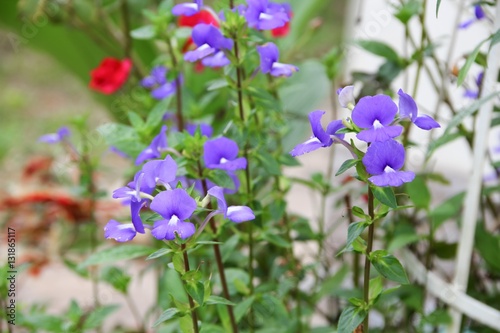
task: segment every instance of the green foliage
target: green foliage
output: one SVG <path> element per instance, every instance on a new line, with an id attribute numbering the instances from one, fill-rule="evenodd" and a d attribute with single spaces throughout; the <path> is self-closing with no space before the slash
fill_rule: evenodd
<path id="1" fill-rule="evenodd" d="M 384 277 L 390 280 L 403 284 L 408 284 L 409 280 L 403 267 L 397 258 L 384 250 L 378 250 L 370 253 L 370 261 L 376 270 Z"/>

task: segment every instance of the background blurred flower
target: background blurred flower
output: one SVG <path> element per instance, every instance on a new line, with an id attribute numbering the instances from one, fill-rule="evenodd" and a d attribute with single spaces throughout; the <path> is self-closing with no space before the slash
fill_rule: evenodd
<path id="1" fill-rule="evenodd" d="M 98 67 L 91 71 L 91 80 L 89 86 L 92 89 L 100 92 L 104 94 L 111 94 L 117 91 L 126 81 L 130 73 L 132 63 L 130 59 L 121 60 L 109 57 L 103 59 Z"/>

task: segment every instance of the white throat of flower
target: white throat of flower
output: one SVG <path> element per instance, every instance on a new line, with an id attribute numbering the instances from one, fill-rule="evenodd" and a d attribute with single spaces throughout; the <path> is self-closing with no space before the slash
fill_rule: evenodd
<path id="1" fill-rule="evenodd" d="M 373 128 L 375 129 L 379 129 L 384 127 L 377 118 L 373 123 Z"/>
<path id="2" fill-rule="evenodd" d="M 168 224 L 169 225 L 174 226 L 178 225 L 177 224 L 180 220 L 176 215 L 172 215 L 172 216 L 169 221 Z M 176 231 L 177 233 L 179 232 L 177 231 Z"/>
<path id="3" fill-rule="evenodd" d="M 395 170 L 391 168 L 391 167 L 387 165 L 384 169 L 384 172 L 387 173 L 391 173 L 395 172 Z"/>
<path id="4" fill-rule="evenodd" d="M 219 164 L 224 164 L 228 162 L 229 162 L 229 160 L 225 158 L 222 157 L 219 162 Z"/>
<path id="5" fill-rule="evenodd" d="M 265 13 L 260 13 L 259 18 L 259 20 L 270 20 L 274 17 L 272 15 Z"/>

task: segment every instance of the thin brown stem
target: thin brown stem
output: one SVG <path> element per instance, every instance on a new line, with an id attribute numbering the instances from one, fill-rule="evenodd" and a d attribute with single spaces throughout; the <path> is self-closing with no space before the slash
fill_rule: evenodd
<path id="1" fill-rule="evenodd" d="M 191 315 L 193 327 L 193 329 L 195 333 L 199 333 L 198 322 L 194 301 L 188 292 L 188 299 L 191 311 Z M 190 268 L 188 255 L 186 250 L 186 246 L 185 244 L 181 244 L 181 248 L 183 253 L 184 264 L 184 268 L 186 272 L 190 271 Z"/>
<path id="2" fill-rule="evenodd" d="M 124 47 L 124 55 L 127 59 L 131 57 L 132 43 L 132 39 L 130 35 L 130 21 L 128 4 L 127 0 L 121 0 L 121 4 L 120 7 L 122 16 L 123 24 Z"/>

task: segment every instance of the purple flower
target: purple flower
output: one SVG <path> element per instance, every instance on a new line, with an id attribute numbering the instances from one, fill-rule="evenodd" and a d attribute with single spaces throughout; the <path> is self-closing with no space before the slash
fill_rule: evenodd
<path id="1" fill-rule="evenodd" d="M 321 124 L 321 119 L 325 112 L 318 110 L 310 113 L 309 115 L 309 119 L 313 134 L 309 140 L 296 146 L 290 153 L 293 156 L 298 156 L 303 154 L 308 153 L 323 147 L 330 147 L 333 143 L 331 136 L 334 136 L 341 140 L 344 138 L 344 134 L 335 134 L 338 130 L 344 127 L 341 120 L 335 120 L 331 122 L 327 127 L 326 132 L 323 128 Z"/>
<path id="2" fill-rule="evenodd" d="M 145 88 L 152 89 L 151 96 L 157 100 L 161 100 L 175 93 L 176 89 L 176 84 L 175 80 L 171 82 L 167 81 L 166 74 L 167 76 L 167 68 L 163 66 L 155 66 L 151 71 L 150 75 L 146 77 L 141 81 L 141 85 Z M 182 81 L 182 76 L 176 79 Z"/>
<path id="3" fill-rule="evenodd" d="M 186 129 L 189 134 L 193 136 L 194 136 L 197 130 L 199 129 L 202 136 L 211 137 L 213 133 L 213 128 L 208 124 L 202 123 L 198 125 L 194 124 L 187 124 Z"/>
<path id="4" fill-rule="evenodd" d="M 59 128 L 56 133 L 53 133 L 42 135 L 37 141 L 46 143 L 51 144 L 57 143 L 63 141 L 65 138 L 70 136 L 71 134 L 70 130 L 66 127 L 65 126 L 60 128 Z"/>
<path id="5" fill-rule="evenodd" d="M 481 6 L 479 5 L 475 5 L 474 8 L 474 17 L 465 21 L 458 25 L 460 29 L 465 29 L 469 27 L 471 25 L 476 22 L 478 22 L 486 18 L 486 16 Z"/>
<path id="6" fill-rule="evenodd" d="M 127 159 L 131 158 L 130 156 L 116 147 L 114 146 L 110 146 L 109 150 L 119 156 Z"/>
<path id="7" fill-rule="evenodd" d="M 230 50 L 233 46 L 233 40 L 230 39 L 223 36 L 219 29 L 212 25 L 208 24 L 198 24 L 193 29 L 192 34 L 192 38 L 197 47 L 197 49 L 187 52 L 184 56 L 185 61 L 194 62 L 203 58 L 202 62 L 205 66 L 214 67 L 221 67 L 229 64 L 229 61 L 222 51 L 224 49 Z"/>
<path id="8" fill-rule="evenodd" d="M 484 76 L 484 71 L 481 71 L 476 78 L 475 81 L 476 88 L 474 90 L 472 89 L 466 89 L 464 94 L 464 98 L 465 97 L 473 99 L 477 99 L 479 96 L 480 88 L 481 88 Z"/>
<path id="9" fill-rule="evenodd" d="M 247 0 L 248 5 L 244 15 L 249 27 L 261 30 L 271 30 L 285 25 L 290 19 L 288 12 L 289 12 L 289 8 L 288 4 L 281 4 L 269 2 L 268 0 Z"/>
<path id="10" fill-rule="evenodd" d="M 224 215 L 224 217 L 235 223 L 239 223 L 255 219 L 255 216 L 253 212 L 249 207 L 245 206 L 227 206 L 224 195 L 224 189 L 218 186 L 214 186 L 208 190 L 208 194 L 216 199 L 218 204 L 218 209 L 217 211 Z"/>
<path id="11" fill-rule="evenodd" d="M 184 3 L 175 5 L 172 10 L 172 14 L 175 16 L 180 16 L 182 15 L 187 16 L 191 16 L 199 12 L 203 5 L 203 0 L 195 0 L 194 3 Z"/>
<path id="12" fill-rule="evenodd" d="M 345 108 L 354 107 L 355 102 L 354 95 L 354 86 L 350 85 L 343 88 L 337 89 L 337 93 L 339 97 L 339 104 L 343 107 Z"/>
<path id="13" fill-rule="evenodd" d="M 279 51 L 277 47 L 274 43 L 267 43 L 261 46 L 257 46 L 257 50 L 260 56 L 260 65 L 261 71 L 265 74 L 269 73 L 273 76 L 279 77 L 280 76 L 291 76 L 294 72 L 299 71 L 297 67 L 293 65 L 280 63 L 278 62 L 279 56 Z"/>
<path id="14" fill-rule="evenodd" d="M 233 171 L 246 168 L 247 162 L 244 157 L 237 158 L 239 150 L 236 142 L 224 137 L 219 138 L 206 141 L 204 145 L 204 156 L 205 166 L 210 169 L 220 169 L 228 171 Z"/>
<path id="15" fill-rule="evenodd" d="M 167 126 L 163 125 L 161 129 L 159 134 L 153 139 L 150 145 L 139 154 L 135 162 L 136 165 L 139 165 L 145 161 L 150 159 L 157 158 L 161 157 L 161 152 L 168 147 L 167 142 L 166 134 Z"/>
<path id="16" fill-rule="evenodd" d="M 135 237 L 137 233 L 132 223 L 122 224 L 115 220 L 110 220 L 104 228 L 104 237 L 107 239 L 114 239 L 119 242 L 126 242 L 131 240 Z"/>
<path id="17" fill-rule="evenodd" d="M 142 170 L 144 173 L 144 184 L 149 188 L 155 188 L 157 184 L 163 185 L 166 189 L 170 189 L 169 183 L 176 179 L 177 165 L 170 155 L 167 155 L 164 160 L 155 160 L 147 162 L 143 167 Z"/>
<path id="18" fill-rule="evenodd" d="M 405 151 L 403 145 L 393 140 L 389 140 L 382 142 L 372 142 L 362 160 L 367 172 L 373 176 L 368 179 L 375 185 L 383 187 L 390 186 L 401 186 L 403 183 L 410 182 L 414 179 L 415 175 L 413 172 L 405 171 L 398 171 L 403 167 L 405 159 Z"/>
<path id="19" fill-rule="evenodd" d="M 404 93 L 402 89 L 399 89 L 398 94 L 400 98 L 399 101 L 399 110 L 400 118 L 408 118 L 418 127 L 425 130 L 429 130 L 435 128 L 439 128 L 440 126 L 433 118 L 427 115 L 418 116 L 418 108 L 416 103 L 412 97 L 408 94 Z"/>
<path id="20" fill-rule="evenodd" d="M 184 189 L 175 189 L 170 191 L 164 191 L 158 194 L 153 200 L 150 206 L 150 208 L 162 216 L 164 219 L 155 222 L 151 232 L 154 237 L 160 240 L 174 240 L 177 236 L 182 239 L 190 238 L 195 233 L 196 229 L 194 225 L 189 222 L 185 222 L 186 219 L 190 218 L 197 206 L 196 202 Z"/>
<path id="21" fill-rule="evenodd" d="M 366 142 L 385 141 L 389 140 L 400 135 L 402 131 L 402 126 L 389 126 L 393 121 L 398 110 L 396 105 L 388 95 L 377 95 L 375 96 L 366 96 L 360 99 L 354 108 L 352 114 L 352 120 L 354 124 L 363 130 L 356 135 L 358 139 Z"/>

